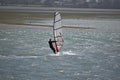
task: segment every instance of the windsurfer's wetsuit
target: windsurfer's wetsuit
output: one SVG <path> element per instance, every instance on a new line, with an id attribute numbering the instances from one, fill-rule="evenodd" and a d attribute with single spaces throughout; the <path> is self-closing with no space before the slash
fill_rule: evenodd
<path id="1" fill-rule="evenodd" d="M 52 43 L 56 41 L 51 41 L 51 40 L 50 38 L 48 42 L 49 44 L 50 49 L 51 48 L 55 55 L 56 53 L 56 52 L 55 48 L 54 48 Z"/>

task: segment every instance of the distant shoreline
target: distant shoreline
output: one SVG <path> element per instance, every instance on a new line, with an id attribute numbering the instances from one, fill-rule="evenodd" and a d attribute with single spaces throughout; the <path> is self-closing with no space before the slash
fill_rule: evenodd
<path id="1" fill-rule="evenodd" d="M 102 14 L 120 14 L 120 9 L 96 9 L 92 8 L 94 9 L 88 8 L 62 8 L 48 7 L 30 7 L 16 6 L 0 6 L 0 12 L 45 12 L 49 13 L 47 12 L 52 13 L 56 11 L 59 11 L 63 13 L 85 13 L 89 14 L 87 13 L 91 14 L 95 13 L 93 14 L 99 14 L 97 13 Z"/>
<path id="2" fill-rule="evenodd" d="M 18 7 L 12 6 L 0 6 L 0 18 L 1 16 L 0 23 L 0 29 L 7 29 L 11 28 L 9 29 L 20 28 L 30 28 L 34 29 L 39 28 L 37 29 L 42 28 L 52 28 L 51 26 L 46 24 L 47 25 L 36 25 L 26 24 L 25 21 L 30 20 L 41 20 L 42 22 L 42 19 L 52 19 L 53 21 L 53 12 L 58 11 L 60 11 L 62 13 L 62 17 L 65 19 L 75 18 L 76 19 L 96 19 L 96 17 L 105 18 L 107 19 L 112 18 L 119 18 L 120 16 L 120 9 L 92 9 L 76 8 L 54 8 L 38 7 L 22 7 L 16 6 Z M 119 27 L 106 27 L 101 28 L 95 27 L 96 28 L 91 27 L 87 27 L 79 26 L 80 27 L 72 26 L 64 26 L 65 29 L 71 29 L 88 30 L 103 31 L 112 32 L 110 31 L 115 32 L 120 32 L 120 31 Z M 112 17 L 113 16 L 115 17 Z"/>

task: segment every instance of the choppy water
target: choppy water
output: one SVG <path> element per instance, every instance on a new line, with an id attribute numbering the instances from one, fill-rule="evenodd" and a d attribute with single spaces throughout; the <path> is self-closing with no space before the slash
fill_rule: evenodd
<path id="1" fill-rule="evenodd" d="M 61 53 L 57 55 L 52 54 L 52 52 L 49 48 L 48 46 L 48 42 L 47 42 L 50 37 L 52 37 L 52 29 L 50 28 L 42 28 L 40 29 L 0 29 L 0 80 L 120 80 L 120 33 L 107 32 L 83 31 L 75 29 L 65 29 L 63 30 L 65 41 L 64 47 L 62 49 Z"/>

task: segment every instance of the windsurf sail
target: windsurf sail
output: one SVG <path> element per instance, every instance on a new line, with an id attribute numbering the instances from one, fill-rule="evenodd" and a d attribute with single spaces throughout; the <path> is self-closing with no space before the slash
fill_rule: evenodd
<path id="1" fill-rule="evenodd" d="M 54 18 L 53 31 L 54 38 L 55 44 L 55 48 L 58 53 L 61 49 L 63 45 L 64 41 L 62 30 L 62 26 L 61 21 L 61 19 L 62 21 L 61 16 L 59 12 L 55 12 L 54 14 Z"/>

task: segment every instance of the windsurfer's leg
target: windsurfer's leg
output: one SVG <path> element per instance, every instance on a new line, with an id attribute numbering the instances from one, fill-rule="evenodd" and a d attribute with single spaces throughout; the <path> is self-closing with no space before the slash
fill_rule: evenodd
<path id="1" fill-rule="evenodd" d="M 54 47 L 50 47 L 51 49 L 54 53 L 55 55 L 56 53 L 56 49 L 55 51 Z"/>
<path id="2" fill-rule="evenodd" d="M 52 49 L 53 51 L 55 55 L 56 53 L 56 51 L 53 47 Z"/>
<path id="3" fill-rule="evenodd" d="M 54 48 L 53 51 L 55 55 L 56 53 L 55 49 Z"/>

